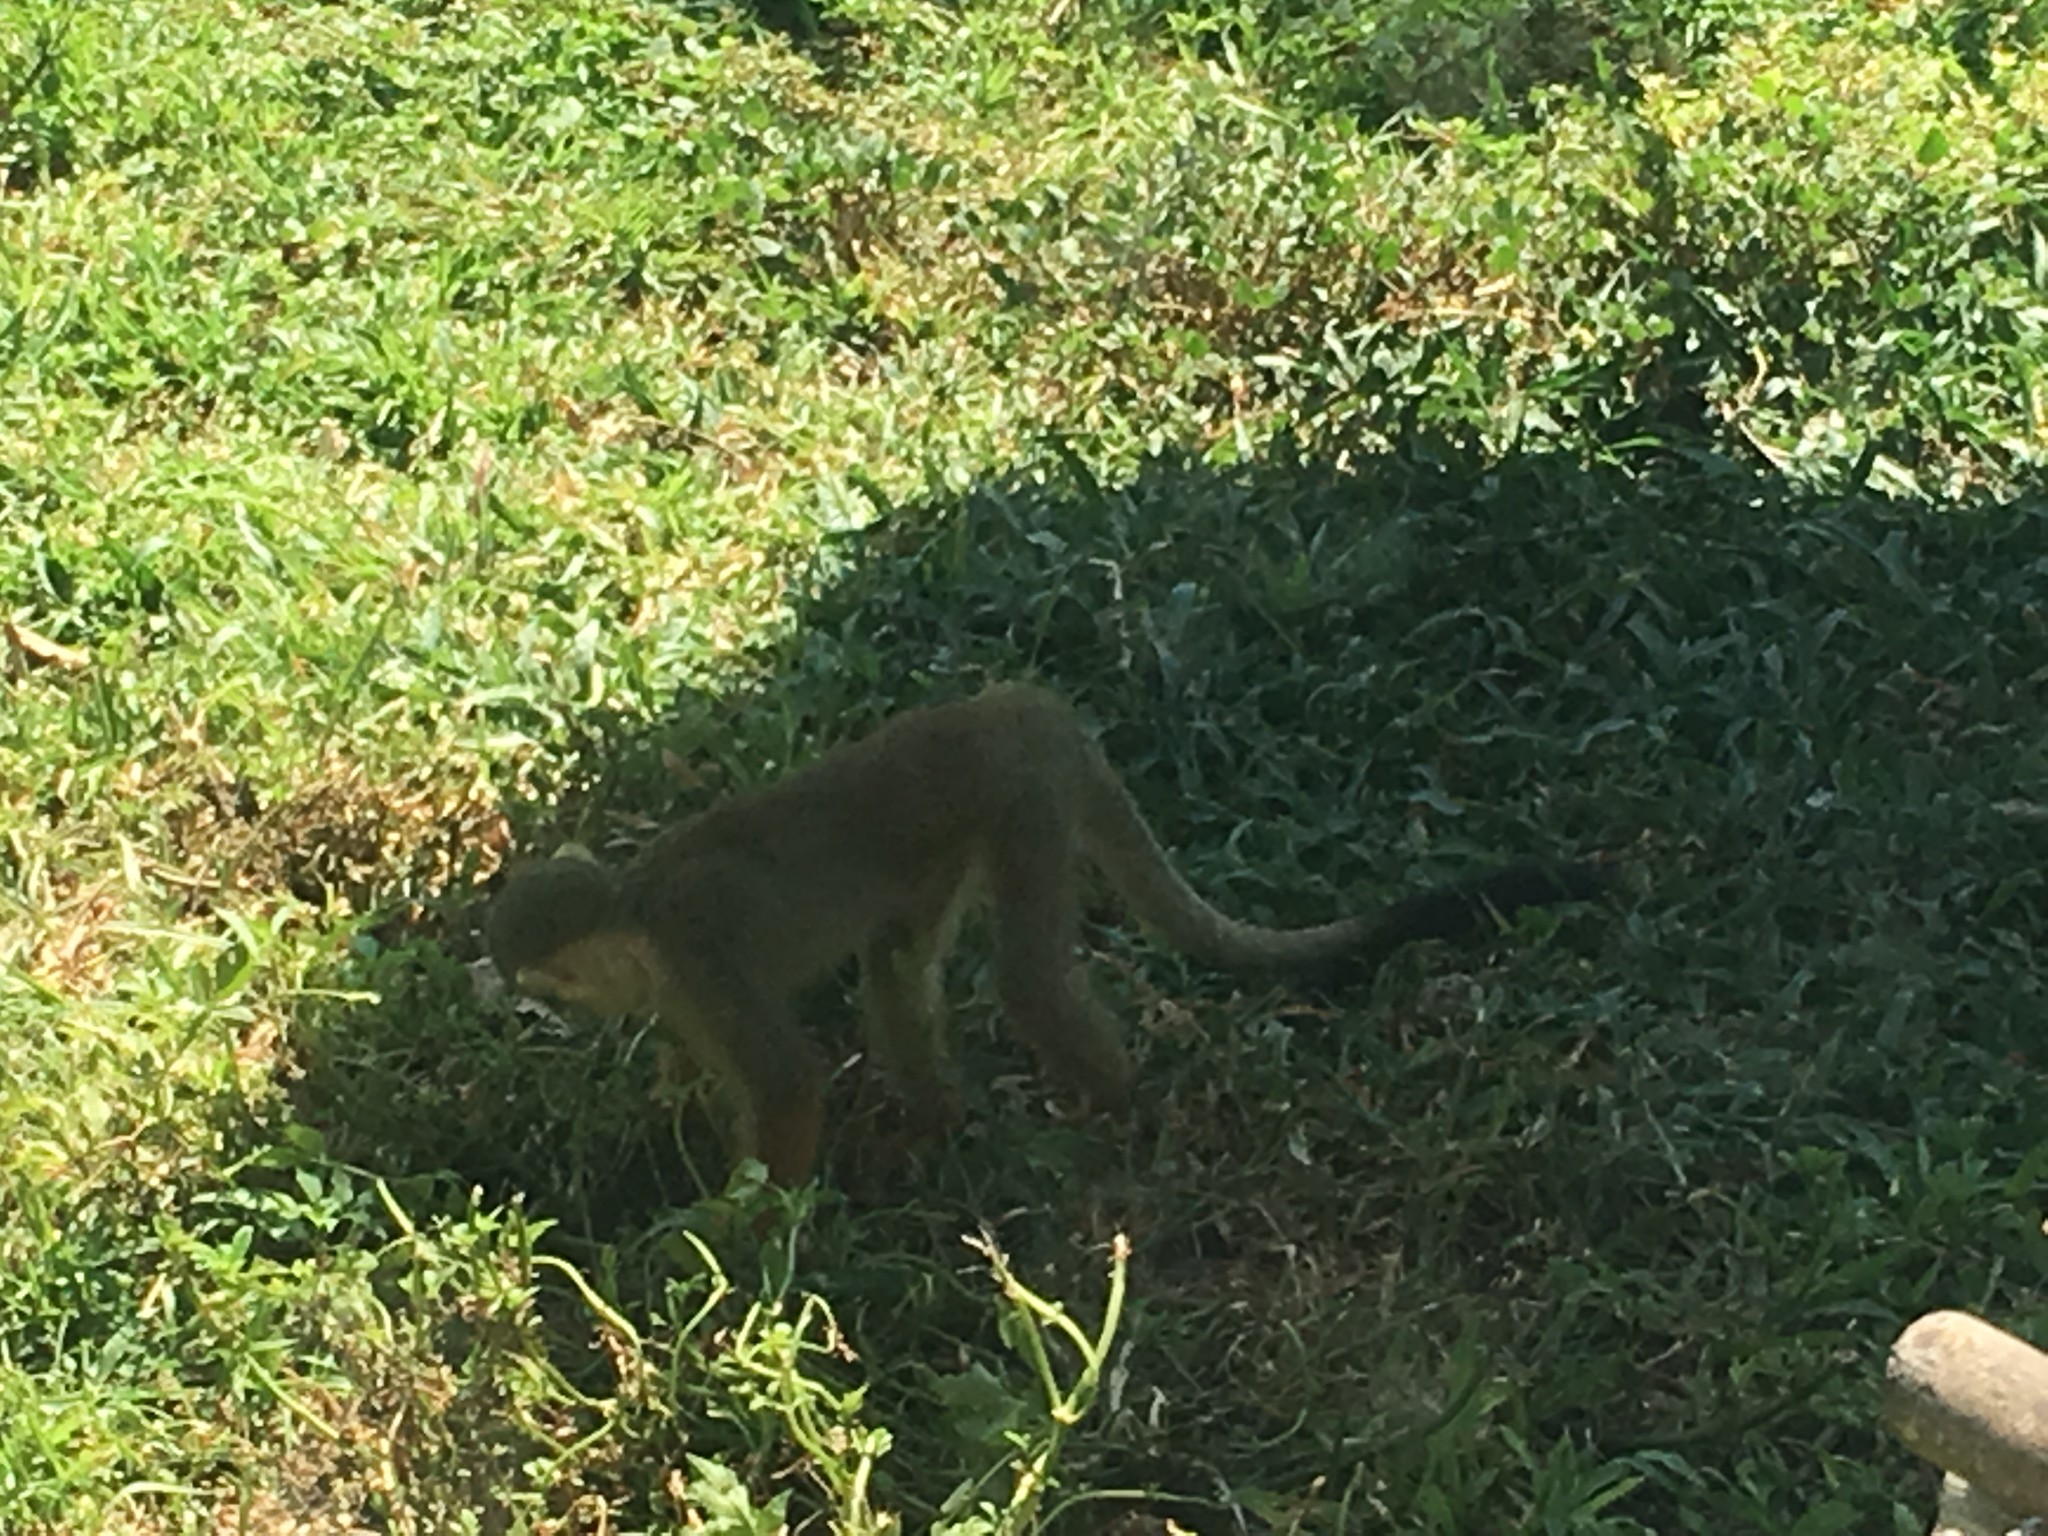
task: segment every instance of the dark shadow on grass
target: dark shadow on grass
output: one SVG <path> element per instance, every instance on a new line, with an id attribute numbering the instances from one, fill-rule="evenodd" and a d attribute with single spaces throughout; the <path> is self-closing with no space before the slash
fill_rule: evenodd
<path id="1" fill-rule="evenodd" d="M 669 7 L 711 23 L 739 16 L 766 31 L 775 33 L 809 58 L 819 69 L 824 82 L 837 88 L 857 84 L 871 56 L 870 36 L 860 25 L 840 12 L 829 0 L 719 0 L 714 4 L 698 0 L 665 0 Z"/>
<path id="2" fill-rule="evenodd" d="M 1359 14 L 1305 0 L 1269 0 L 1259 5 L 1201 0 L 1116 0 L 1114 8 L 1130 31 L 1165 50 L 1191 46 L 1198 55 L 1255 83 L 1268 106 L 1309 117 L 1339 113 L 1372 130 L 1453 118 L 1474 118 L 1500 129 L 1536 126 L 1535 100 L 1559 88 L 1597 92 L 1618 101 L 1639 95 L 1638 75 L 1651 73 L 1682 78 L 1711 71 L 1737 21 L 1698 5 L 1611 0 L 1471 0 L 1452 6 L 1429 0 L 1395 0 Z"/>
<path id="3" fill-rule="evenodd" d="M 860 734 L 897 708 L 1034 676 L 1076 699 L 1195 883 L 1236 914 L 1307 922 L 1506 855 L 1621 850 L 1638 900 L 1533 923 L 1496 946 L 1405 955 L 1370 987 L 1337 994 L 1208 976 L 1117 928 L 1092 932 L 1106 995 L 1130 1025 L 1148 1091 L 1130 1125 L 1067 1124 L 1047 1109 L 1023 1055 L 996 1032 L 982 949 L 970 941 L 953 980 L 973 1117 L 959 1140 L 877 1173 L 861 1161 L 874 1090 L 857 1067 L 837 1089 L 830 1200 L 801 1249 L 805 1282 L 827 1291 L 876 1374 L 874 1411 L 898 1433 L 881 1493 L 915 1511 L 937 1502 L 945 1471 L 981 1455 L 946 1404 L 964 1361 L 1010 1369 L 961 1232 L 992 1223 L 1031 1282 L 1077 1299 L 1099 1295 L 1102 1240 L 1134 1234 L 1138 1304 L 1119 1398 L 1068 1463 L 1076 1481 L 1165 1489 L 1190 1499 L 1182 1523 L 1224 1530 L 1246 1509 L 1324 1508 L 1362 1477 L 1395 1509 L 1455 1463 L 1492 1479 L 1515 1462 L 1508 1440 L 1581 1443 L 1608 1457 L 1659 1447 L 1707 1469 L 1862 1421 L 1850 1367 L 1922 1304 L 1934 1261 L 1981 1300 L 2035 1269 L 2043 1240 L 1997 1192 L 2048 1131 L 2048 1092 L 2024 1061 L 2038 1009 L 2048 786 L 2048 517 L 2039 503 L 1932 507 L 1808 492 L 1705 451 L 1644 454 L 1628 464 L 1284 449 L 1234 469 L 1163 458 L 1108 488 L 1065 459 L 947 500 L 895 508 L 825 551 L 786 639 L 742 659 L 727 693 L 682 696 L 666 721 L 593 721 L 568 817 L 518 827 L 522 846 L 632 844 L 655 825 Z M 699 1189 L 652 1089 L 646 1041 L 477 997 L 464 925 L 364 964 L 382 999 L 311 1033 L 299 1108 L 347 1157 L 383 1172 L 522 1197 L 571 1243 L 633 1251 Z M 1906 1212 L 1888 1204 L 1931 1137 L 1958 1171 Z M 1667 1529 L 1683 1476 L 1633 1495 L 1631 1515 Z M 1448 1426 L 1437 1422 L 1475 1371 L 1508 1382 Z M 1816 1214 L 1886 1209 L 1883 1244 L 1854 1219 L 1815 1232 Z M 819 1026 L 852 1049 L 841 997 L 825 989 Z"/>

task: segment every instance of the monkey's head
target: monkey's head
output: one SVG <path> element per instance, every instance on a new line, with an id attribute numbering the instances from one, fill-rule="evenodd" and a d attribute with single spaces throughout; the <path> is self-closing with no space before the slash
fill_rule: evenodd
<path id="1" fill-rule="evenodd" d="M 487 946 L 500 975 L 523 992 L 607 1014 L 652 1012 L 655 1002 L 654 970 L 643 939 L 625 918 L 616 876 L 586 855 L 554 857 L 517 868 L 493 903 L 486 921 Z"/>

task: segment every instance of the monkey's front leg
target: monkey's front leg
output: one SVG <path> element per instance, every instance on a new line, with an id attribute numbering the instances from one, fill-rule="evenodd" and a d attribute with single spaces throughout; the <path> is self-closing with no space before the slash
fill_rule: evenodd
<path id="1" fill-rule="evenodd" d="M 663 996 L 662 1020 L 678 1034 L 682 1048 L 711 1076 L 728 1108 L 727 1143 L 735 1159 L 758 1158 L 776 1183 L 791 1189 L 805 1182 L 815 1169 L 824 1122 L 825 1065 L 797 1027 L 787 1001 L 747 985 L 739 976 L 702 974 L 672 981 Z"/>

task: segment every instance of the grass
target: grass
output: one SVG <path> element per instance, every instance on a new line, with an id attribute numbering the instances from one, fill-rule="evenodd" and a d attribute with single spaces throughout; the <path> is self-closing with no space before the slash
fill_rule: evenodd
<path id="1" fill-rule="evenodd" d="M 2041 931 L 2048 524 L 2041 499 L 2048 92 L 2032 10 L 1631 0 L 1335 7 L 1177 0 L 777 3 L 753 12 L 615 0 L 18 3 L 0 40 L 0 1422 L 0 1528 L 10 1532 L 1029 1530 L 1918 1531 L 1933 1481 L 1877 1428 L 1874 1387 L 1890 1337 L 1923 1309 L 1963 1305 L 2043 1341 Z M 1038 676 L 1076 698 L 1195 881 L 1246 916 L 1303 921 L 1505 853 L 1610 851 L 1627 890 L 1611 908 L 1535 917 L 1497 946 L 1405 955 L 1368 989 L 1329 993 L 1202 974 L 1104 915 L 1088 939 L 1145 1070 L 1146 1105 L 1126 1128 L 1066 1118 L 1000 1032 L 978 937 L 954 976 L 974 1116 L 950 1145 L 892 1159 L 881 1095 L 857 1062 L 841 1073 L 827 1179 L 792 1195 L 726 1177 L 694 1104 L 659 1097 L 646 1033 L 515 1005 L 476 966 L 475 909 L 511 853 L 573 836 L 610 849 L 920 701 Z M 827 988 L 815 1022 L 851 1053 L 842 996 Z"/>

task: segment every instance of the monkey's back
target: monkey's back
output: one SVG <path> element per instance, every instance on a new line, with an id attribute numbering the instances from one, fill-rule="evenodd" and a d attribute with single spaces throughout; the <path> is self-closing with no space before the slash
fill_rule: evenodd
<path id="1" fill-rule="evenodd" d="M 1071 709 L 1055 695 L 1030 685 L 1006 684 L 969 698 L 898 714 L 873 732 L 774 782 L 737 793 L 658 837 L 622 876 L 626 897 L 651 933 L 715 936 L 740 953 L 775 953 L 785 965 L 814 974 L 852 953 L 885 924 L 920 913 L 975 873 L 991 830 L 1034 806 L 1076 805 L 1093 748 Z"/>

